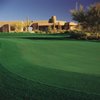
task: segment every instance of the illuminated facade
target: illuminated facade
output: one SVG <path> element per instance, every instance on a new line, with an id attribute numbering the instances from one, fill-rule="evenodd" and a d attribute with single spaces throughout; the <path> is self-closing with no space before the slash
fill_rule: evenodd
<path id="1" fill-rule="evenodd" d="M 69 30 L 75 30 L 76 29 L 78 25 L 77 24 L 73 22 L 69 22 L 57 20 L 56 16 L 52 16 L 49 20 L 45 20 L 31 21 L 16 21 L 4 22 L 0 22 L 0 32 L 28 32 L 26 31 L 30 32 L 34 32 L 38 30 L 40 31 L 47 32 L 51 31 L 56 32 L 64 31 Z"/>

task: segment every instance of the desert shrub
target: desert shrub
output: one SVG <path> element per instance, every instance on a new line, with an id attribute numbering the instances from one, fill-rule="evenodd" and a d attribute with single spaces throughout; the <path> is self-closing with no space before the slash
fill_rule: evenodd
<path id="1" fill-rule="evenodd" d="M 100 38 L 99 36 L 95 35 L 94 35 L 87 36 L 87 39 L 90 40 L 99 40 Z"/>
<path id="2" fill-rule="evenodd" d="M 74 39 L 86 39 L 86 34 L 84 32 L 78 31 L 66 31 L 68 32 L 64 32 L 68 35 L 69 35 L 69 38 Z"/>

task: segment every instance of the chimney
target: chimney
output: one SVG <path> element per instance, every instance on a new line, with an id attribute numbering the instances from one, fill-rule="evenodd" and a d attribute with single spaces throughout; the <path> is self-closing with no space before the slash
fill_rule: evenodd
<path id="1" fill-rule="evenodd" d="M 57 18 L 55 17 L 57 16 L 52 16 L 52 22 L 55 23 L 56 23 Z"/>

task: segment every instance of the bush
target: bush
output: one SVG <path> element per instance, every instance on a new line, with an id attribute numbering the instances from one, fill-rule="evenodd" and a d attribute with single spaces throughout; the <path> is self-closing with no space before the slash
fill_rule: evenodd
<path id="1" fill-rule="evenodd" d="M 69 34 L 69 38 L 76 39 L 86 39 L 86 34 L 80 31 L 68 31 L 64 33 L 67 33 L 68 36 Z"/>
<path id="2" fill-rule="evenodd" d="M 91 35 L 86 38 L 89 40 L 99 40 L 100 38 L 100 37 L 95 35 Z"/>

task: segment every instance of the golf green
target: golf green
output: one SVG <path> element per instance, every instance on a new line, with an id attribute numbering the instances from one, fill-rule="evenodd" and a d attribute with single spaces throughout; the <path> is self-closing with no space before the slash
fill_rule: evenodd
<path id="1" fill-rule="evenodd" d="M 9 100 L 58 100 L 99 100 L 100 98 L 100 43 L 98 42 L 79 41 L 63 40 L 36 40 L 20 39 L 16 39 L 0 38 L 0 92 L 1 98 L 0 100 L 5 100 L 9 97 Z M 6 97 L 5 95 L 6 92 Z"/>

